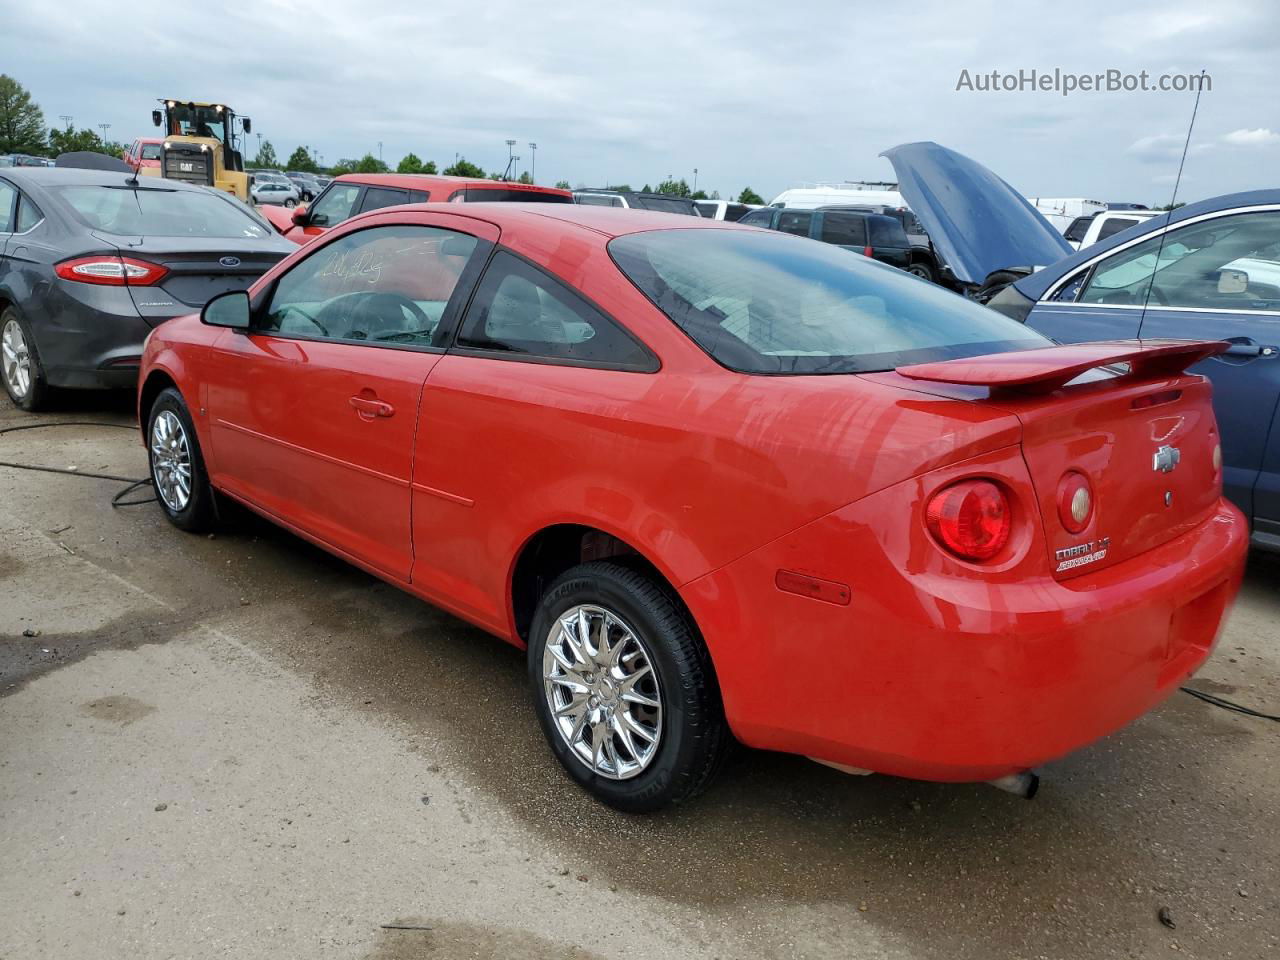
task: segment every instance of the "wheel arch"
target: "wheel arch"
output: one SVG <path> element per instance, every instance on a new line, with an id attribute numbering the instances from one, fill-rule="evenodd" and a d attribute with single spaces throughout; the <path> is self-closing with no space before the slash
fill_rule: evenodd
<path id="1" fill-rule="evenodd" d="M 160 393 L 167 388 L 172 387 L 181 394 L 181 390 L 175 378 L 166 370 L 162 368 L 153 368 L 147 375 L 140 385 L 138 397 L 138 420 L 145 444 L 147 440 L 147 424 L 150 411 Z"/>

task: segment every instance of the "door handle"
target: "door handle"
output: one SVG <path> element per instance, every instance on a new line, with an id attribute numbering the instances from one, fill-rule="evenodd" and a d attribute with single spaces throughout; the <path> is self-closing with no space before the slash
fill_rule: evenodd
<path id="1" fill-rule="evenodd" d="M 350 404 L 362 418 L 369 419 L 376 417 L 390 418 L 395 411 L 393 406 L 385 401 L 359 396 L 352 396 L 349 400 Z"/>

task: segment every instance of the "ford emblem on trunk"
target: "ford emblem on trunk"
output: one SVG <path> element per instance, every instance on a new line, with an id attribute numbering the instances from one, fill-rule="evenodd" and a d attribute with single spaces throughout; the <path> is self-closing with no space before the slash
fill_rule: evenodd
<path id="1" fill-rule="evenodd" d="M 239 258 L 232 256 L 221 257 L 219 261 L 220 264 L 227 267 L 235 267 L 240 265 L 241 261 Z"/>
<path id="2" fill-rule="evenodd" d="M 1172 473 L 1180 461 L 1180 450 L 1176 447 L 1165 445 L 1158 448 L 1153 457 L 1153 470 L 1162 473 Z"/>

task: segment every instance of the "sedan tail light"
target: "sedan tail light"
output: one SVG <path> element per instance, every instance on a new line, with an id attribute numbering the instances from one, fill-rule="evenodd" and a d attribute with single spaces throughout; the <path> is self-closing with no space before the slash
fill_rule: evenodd
<path id="1" fill-rule="evenodd" d="M 941 546 L 965 560 L 986 561 L 997 555 L 1008 541 L 1012 525 L 1011 504 L 1003 488 L 991 480 L 969 479 L 953 484 L 936 493 L 926 507 L 926 523 L 931 533 Z"/>
<path id="2" fill-rule="evenodd" d="M 133 258 L 104 255 L 98 255 L 64 261 L 55 265 L 55 273 L 62 279 L 97 285 L 120 286 L 154 286 L 169 272 L 167 268 L 158 264 Z"/>

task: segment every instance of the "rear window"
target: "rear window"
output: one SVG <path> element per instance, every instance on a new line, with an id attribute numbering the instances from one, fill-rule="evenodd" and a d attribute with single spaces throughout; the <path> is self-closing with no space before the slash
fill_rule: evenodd
<path id="1" fill-rule="evenodd" d="M 675 199 L 671 199 L 656 197 L 634 197 L 631 202 L 633 206 L 646 210 L 696 216 L 699 215 L 696 208 L 692 202 Z"/>
<path id="2" fill-rule="evenodd" d="M 879 247 L 909 247 L 909 242 L 901 223 L 892 217 L 884 216 L 869 216 L 867 220 L 871 245 Z"/>
<path id="3" fill-rule="evenodd" d="M 675 229 L 626 235 L 610 241 L 609 250 L 618 267 L 646 296 L 718 363 L 741 372 L 763 374 L 820 374 L 883 371 L 903 365 L 1048 346 L 1050 341 L 1013 320 L 903 272 L 849 254 L 836 246 L 801 241 L 781 234 L 744 231 Z"/>
<path id="4" fill-rule="evenodd" d="M 516 190 L 499 187 L 467 187 L 452 193 L 448 199 L 452 202 L 522 202 L 545 203 L 573 203 L 572 197 L 564 195 L 531 190 Z"/>
<path id="5" fill-rule="evenodd" d="M 50 186 L 90 228 L 124 236 L 186 236 L 259 239 L 270 235 L 270 231 L 231 203 L 215 194 L 201 190 L 175 190 L 88 185 Z"/>
<path id="6" fill-rule="evenodd" d="M 148 160 L 157 160 L 161 159 L 161 148 L 159 144 L 144 144 L 141 150 L 141 158 Z"/>
<path id="7" fill-rule="evenodd" d="M 838 245 L 864 247 L 867 243 L 866 222 L 863 217 L 848 213 L 828 213 L 822 215 L 820 239 L 824 242 Z"/>

